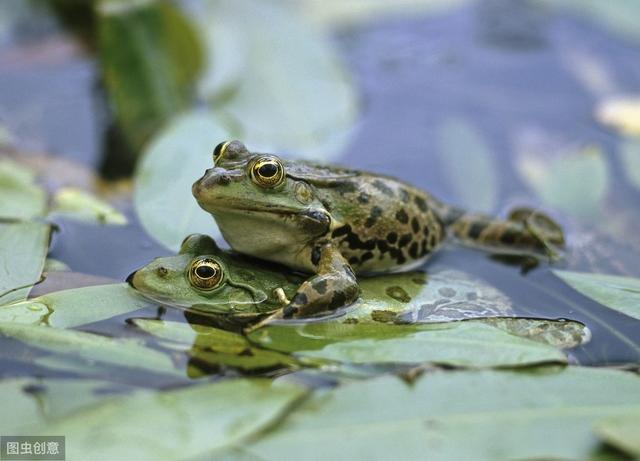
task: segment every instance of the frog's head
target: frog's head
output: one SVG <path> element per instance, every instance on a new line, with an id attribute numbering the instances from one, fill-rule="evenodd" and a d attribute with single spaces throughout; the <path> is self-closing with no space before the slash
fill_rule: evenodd
<path id="1" fill-rule="evenodd" d="M 314 193 L 314 189 L 300 172 L 306 167 L 301 163 L 288 163 L 271 154 L 251 153 L 240 141 L 228 141 L 218 145 L 213 152 L 214 168 L 208 169 L 202 177 L 193 184 L 192 192 L 201 207 L 213 215 L 225 239 L 235 250 L 272 260 L 272 255 L 283 251 L 294 252 L 309 241 L 327 233 L 331 224 L 331 217 Z"/>
<path id="2" fill-rule="evenodd" d="M 253 283 L 256 276 L 241 264 L 236 264 L 230 254 L 218 248 L 214 240 L 207 236 L 195 234 L 189 236 L 183 241 L 179 254 L 169 257 L 158 258 L 131 274 L 127 279 L 129 284 L 148 298 L 165 304 L 208 312 L 229 314 L 259 312 L 265 307 L 261 305 L 269 296 L 258 282 Z"/>

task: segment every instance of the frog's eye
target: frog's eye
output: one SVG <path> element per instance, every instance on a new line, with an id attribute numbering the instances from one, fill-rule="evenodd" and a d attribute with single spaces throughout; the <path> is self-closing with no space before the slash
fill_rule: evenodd
<path id="1" fill-rule="evenodd" d="M 214 165 L 224 156 L 225 150 L 226 150 L 228 146 L 232 141 L 224 141 L 219 144 L 214 148 L 213 155 L 213 159 Z"/>
<path id="2" fill-rule="evenodd" d="M 284 167 L 280 161 L 276 157 L 268 156 L 263 156 L 256 159 L 252 164 L 250 172 L 252 181 L 262 187 L 271 188 L 281 185 L 285 178 L 285 172 Z"/>
<path id="3" fill-rule="evenodd" d="M 192 262 L 189 268 L 188 277 L 191 284 L 195 287 L 204 290 L 210 290 L 216 288 L 222 280 L 223 272 L 221 266 L 214 259 L 206 258 L 198 258 Z"/>

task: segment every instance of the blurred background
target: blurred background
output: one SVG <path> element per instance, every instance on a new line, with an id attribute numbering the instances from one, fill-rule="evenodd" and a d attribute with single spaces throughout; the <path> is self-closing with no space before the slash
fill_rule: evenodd
<path id="1" fill-rule="evenodd" d="M 131 1 L 7 0 L 0 3 L 0 135 L 4 154 L 36 168 L 49 189 L 74 186 L 109 200 L 131 220 L 126 229 L 103 231 L 62 222 L 51 253 L 75 269 L 120 279 L 141 261 L 176 249 L 183 237 L 192 232 L 215 234 L 215 225 L 190 196 L 190 185 L 211 163 L 211 148 L 224 139 L 241 138 L 251 149 L 348 165 L 400 177 L 447 201 L 476 211 L 499 213 L 516 204 L 543 207 L 566 227 L 571 245 L 568 267 L 617 274 L 640 275 L 638 234 L 640 193 L 640 28 L 640 3 L 633 0 L 477 0 L 240 0 Z M 123 244 L 138 245 L 136 252 L 122 250 Z M 96 255 L 96 238 L 103 249 Z"/>

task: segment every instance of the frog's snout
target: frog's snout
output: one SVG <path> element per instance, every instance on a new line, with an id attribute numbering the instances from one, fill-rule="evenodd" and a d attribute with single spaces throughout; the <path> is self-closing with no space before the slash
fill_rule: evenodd
<path id="1" fill-rule="evenodd" d="M 215 167 L 206 170 L 203 176 L 192 185 L 192 194 L 197 197 L 209 190 L 217 186 L 222 186 L 230 184 L 231 182 L 241 180 L 244 176 L 243 172 L 227 170 L 223 168 Z"/>
<path id="2" fill-rule="evenodd" d="M 137 272 L 138 271 L 135 271 L 128 275 L 125 281 L 131 286 L 135 288 L 134 284 L 133 283 L 134 278 Z"/>

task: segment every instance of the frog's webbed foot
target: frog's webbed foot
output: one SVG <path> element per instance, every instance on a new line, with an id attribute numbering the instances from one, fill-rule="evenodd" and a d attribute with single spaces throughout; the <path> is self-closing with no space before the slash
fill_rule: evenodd
<path id="1" fill-rule="evenodd" d="M 560 259 L 565 240 L 561 227 L 549 217 L 543 213 L 533 209 L 521 207 L 511 210 L 506 220 L 496 219 L 482 215 L 468 214 L 463 215 L 451 224 L 450 229 L 451 233 L 460 243 L 478 247 L 498 253 L 545 256 L 554 261 Z"/>
<path id="2" fill-rule="evenodd" d="M 283 308 L 283 318 L 305 317 L 325 311 L 330 311 L 351 304 L 358 298 L 360 290 L 356 278 L 352 269 L 341 253 L 330 244 L 325 244 L 318 249 L 320 253 L 317 274 L 304 282 L 298 289 L 288 305 Z"/>

